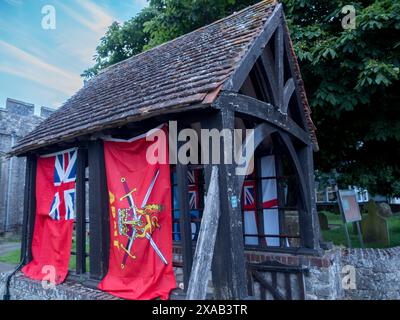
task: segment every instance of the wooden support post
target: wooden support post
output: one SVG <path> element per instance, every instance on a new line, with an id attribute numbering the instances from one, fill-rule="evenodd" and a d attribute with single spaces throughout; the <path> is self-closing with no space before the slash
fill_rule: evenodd
<path id="1" fill-rule="evenodd" d="M 256 180 L 256 200 L 257 210 L 256 214 L 257 222 L 257 233 L 260 235 L 265 234 L 264 218 L 263 199 L 263 191 L 262 184 L 263 186 L 262 173 L 262 168 L 261 159 L 262 158 L 258 157 L 254 159 L 256 172 L 257 175 Z M 267 245 L 265 237 L 258 237 L 258 240 L 259 246 L 264 247 Z"/>
<path id="2" fill-rule="evenodd" d="M 108 211 L 108 194 L 106 182 L 103 141 L 101 140 L 96 140 L 89 143 L 88 155 L 89 165 L 89 209 L 90 231 L 90 278 L 93 280 L 101 280 L 107 272 L 109 249 L 109 234 Z"/>
<path id="3" fill-rule="evenodd" d="M 30 173 L 31 175 L 30 169 L 31 167 L 29 162 L 29 158 L 27 158 L 25 164 L 26 162 L 25 175 L 24 196 L 23 218 L 22 224 L 21 245 L 21 249 L 20 258 L 21 262 L 26 256 L 27 244 L 27 238 L 28 220 L 29 212 L 28 208 L 29 204 L 29 191 Z"/>
<path id="4" fill-rule="evenodd" d="M 270 47 L 270 43 L 269 45 L 268 43 L 260 57 L 260 61 L 263 67 L 264 71 L 264 77 L 266 80 L 268 84 L 269 91 L 272 98 L 271 103 L 276 106 L 278 105 L 278 90 L 276 81 L 275 70 L 274 65 L 275 67 L 275 59 Z"/>
<path id="5" fill-rule="evenodd" d="M 303 214 L 299 217 L 301 221 L 301 228 L 302 238 L 304 243 L 304 247 L 319 250 L 320 248 L 320 243 L 322 240 L 319 223 L 317 210 L 316 206 L 315 191 L 314 166 L 313 161 L 313 150 L 312 145 L 308 145 L 301 148 L 297 151 L 299 162 L 302 167 L 307 192 L 306 193 L 308 204 L 308 210 Z"/>
<path id="6" fill-rule="evenodd" d="M 37 157 L 33 155 L 30 160 L 31 164 L 31 175 L 29 185 L 30 185 L 29 194 L 29 204 L 28 208 L 29 208 L 28 218 L 27 241 L 27 259 L 26 263 L 32 262 L 32 243 L 36 218 L 36 185 L 37 163 Z"/>
<path id="7" fill-rule="evenodd" d="M 212 267 L 212 275 L 216 298 L 219 299 L 243 299 L 247 297 L 246 265 L 244 251 L 243 224 L 241 208 L 241 193 L 236 172 L 236 165 L 225 163 L 225 152 L 233 152 L 228 148 L 224 150 L 227 146 L 224 141 L 220 146 L 219 152 L 221 157 L 219 167 L 220 205 L 221 214 L 215 247 L 215 252 Z M 203 128 L 216 129 L 220 132 L 224 129 L 229 129 L 233 140 L 234 118 L 234 111 L 226 106 L 220 105 L 220 112 L 216 114 L 205 123 Z M 206 165 L 206 181 L 209 180 L 212 165 Z"/>
<path id="8" fill-rule="evenodd" d="M 281 208 L 286 206 L 285 192 L 282 183 L 283 182 L 276 178 L 277 194 L 278 202 L 279 222 L 279 226 L 280 234 L 287 234 L 286 230 L 285 215 L 285 210 Z M 275 177 L 284 177 L 283 166 L 282 148 L 279 144 L 279 139 L 274 139 L 274 149 L 276 150 L 275 157 Z M 286 247 L 287 238 L 280 238 L 280 247 Z"/>
<path id="9" fill-rule="evenodd" d="M 86 191 L 85 184 L 85 179 L 86 157 L 87 155 L 86 150 L 79 148 L 77 158 L 76 181 L 76 223 L 75 227 L 76 233 L 76 272 L 79 276 L 86 273 L 86 214 L 85 195 Z"/>
<path id="10" fill-rule="evenodd" d="M 26 163 L 25 188 L 24 189 L 24 203 L 23 230 L 22 236 L 21 247 L 21 260 L 26 257 L 25 264 L 29 263 L 32 259 L 32 248 L 31 248 L 33 236 L 36 214 L 36 177 L 37 159 L 35 155 L 27 156 Z"/>
<path id="11" fill-rule="evenodd" d="M 315 219 L 314 214 L 316 213 L 315 194 L 314 189 L 310 186 L 314 184 L 314 177 L 312 157 L 312 148 L 310 144 L 296 149 L 291 138 L 288 134 L 281 131 L 277 131 L 291 159 L 297 178 L 299 189 L 300 201 L 298 211 L 299 209 L 299 221 L 302 243 L 302 247 L 310 249 L 319 249 L 319 242 L 315 237 L 317 231 L 315 225 Z M 311 150 L 311 154 L 307 153 Z"/>
<path id="12" fill-rule="evenodd" d="M 291 52 L 292 48 L 292 44 L 290 38 L 289 32 L 286 22 L 282 25 L 283 27 L 283 35 L 284 49 L 286 53 L 288 64 L 289 70 L 292 77 L 295 78 L 297 73 L 297 67 Z M 306 116 L 304 110 L 302 99 L 301 92 L 302 91 L 299 86 L 299 81 L 294 81 L 294 85 L 295 89 L 293 93 L 296 95 L 297 105 L 302 124 L 301 123 L 301 128 L 307 131 L 309 135 L 309 131 Z M 283 14 L 283 21 L 285 21 L 285 18 Z"/>
<path id="13" fill-rule="evenodd" d="M 295 83 L 292 77 L 286 83 L 283 92 L 283 104 L 281 110 L 282 113 L 287 114 L 290 101 L 291 98 L 295 91 Z"/>
<path id="14" fill-rule="evenodd" d="M 188 170 L 187 165 L 183 165 L 178 162 L 177 167 L 177 184 L 179 196 L 180 222 L 180 230 L 182 247 L 183 261 L 184 286 L 185 290 L 188 288 L 189 280 L 192 267 L 193 258 L 192 241 L 191 220 L 189 206 Z"/>
<path id="15" fill-rule="evenodd" d="M 281 110 L 283 105 L 284 85 L 284 47 L 283 36 L 282 17 L 279 17 L 280 22 L 275 32 L 275 71 L 277 88 L 278 92 L 277 97 L 277 107 Z"/>
<path id="16" fill-rule="evenodd" d="M 214 166 L 212 170 L 211 181 L 208 190 L 205 206 L 195 253 L 194 263 L 191 273 L 189 285 L 187 293 L 187 300 L 205 300 L 207 292 L 209 278 L 208 278 L 212 263 L 217 232 L 220 214 L 219 200 L 220 200 L 218 181 L 218 167 Z"/>

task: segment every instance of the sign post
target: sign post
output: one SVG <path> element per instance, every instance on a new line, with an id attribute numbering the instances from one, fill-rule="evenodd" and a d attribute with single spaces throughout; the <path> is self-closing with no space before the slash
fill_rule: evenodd
<path id="1" fill-rule="evenodd" d="M 339 206 L 342 215 L 344 230 L 345 228 L 345 233 L 349 249 L 351 246 L 351 242 L 347 227 L 347 223 L 356 223 L 358 236 L 360 243 L 361 247 L 364 248 L 364 244 L 363 242 L 360 224 L 362 218 L 355 191 L 353 190 L 337 190 L 337 195 Z"/>

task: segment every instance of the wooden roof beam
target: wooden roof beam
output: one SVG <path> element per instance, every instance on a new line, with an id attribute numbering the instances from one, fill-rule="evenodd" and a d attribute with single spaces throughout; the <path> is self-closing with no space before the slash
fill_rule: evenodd
<path id="1" fill-rule="evenodd" d="M 282 23 L 283 12 L 281 4 L 277 4 L 273 12 L 264 25 L 264 29 L 259 36 L 254 42 L 251 47 L 246 54 L 239 65 L 236 70 L 225 83 L 222 89 L 226 91 L 238 92 L 242 86 L 244 82 L 257 60 L 261 55 L 263 53 L 264 49 L 274 34 L 279 25 Z"/>
<path id="2" fill-rule="evenodd" d="M 272 105 L 245 95 L 234 93 L 222 92 L 217 100 L 212 106 L 217 109 L 221 109 L 224 105 L 234 109 L 235 112 L 255 118 L 269 123 L 276 127 L 281 129 L 289 133 L 306 145 L 311 145 L 312 143 L 309 133 L 303 129 L 292 119 L 279 111 L 276 107 Z"/>

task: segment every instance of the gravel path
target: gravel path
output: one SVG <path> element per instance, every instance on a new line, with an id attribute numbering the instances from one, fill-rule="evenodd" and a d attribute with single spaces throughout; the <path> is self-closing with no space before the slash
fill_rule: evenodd
<path id="1" fill-rule="evenodd" d="M 1 263 L 0 261 L 0 273 L 9 272 L 9 271 L 13 271 L 16 266 L 14 265 L 7 264 L 5 263 Z"/>

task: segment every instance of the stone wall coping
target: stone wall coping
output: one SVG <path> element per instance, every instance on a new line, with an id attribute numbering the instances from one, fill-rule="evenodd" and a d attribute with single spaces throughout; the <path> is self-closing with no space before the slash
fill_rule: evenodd
<path id="1" fill-rule="evenodd" d="M 398 299 L 400 295 L 398 278 L 400 274 L 400 247 L 377 249 L 349 249 L 342 247 L 336 247 L 325 252 L 323 256 L 317 256 L 295 255 L 287 253 L 282 253 L 258 251 L 246 251 L 245 256 L 250 263 L 261 263 L 267 261 L 276 261 L 289 266 L 298 266 L 309 267 L 309 274 L 305 277 L 307 299 Z M 69 280 L 52 290 L 44 290 L 40 282 L 28 279 L 20 272 L 11 280 L 11 295 L 13 299 L 33 299 L 70 300 L 117 300 L 119 299 L 99 290 L 86 287 L 81 283 Z M 341 271 L 343 266 L 348 264 L 354 266 L 356 270 L 356 290 L 342 290 L 341 285 L 342 278 Z M 173 262 L 181 264 L 182 256 L 180 247 L 173 247 Z M 178 283 L 183 281 L 183 270 L 176 265 L 174 269 Z M 178 290 L 170 295 L 172 300 L 181 299 L 183 294 Z M 0 285 L 4 283 L 6 274 L 0 274 Z"/>
<path id="2" fill-rule="evenodd" d="M 63 283 L 59 285 L 54 289 L 44 289 L 40 281 L 35 281 L 24 276 L 22 272 L 18 272 L 12 279 L 10 285 L 11 298 L 16 296 L 19 298 L 23 296 L 24 300 L 37 299 L 39 298 L 45 300 L 120 300 L 120 299 L 109 294 L 96 289 L 89 288 L 78 282 L 67 280 Z M 5 281 L 8 273 L 2 273 L 0 276 L 0 283 Z M 33 298 L 28 298 L 30 294 Z"/>
<path id="3" fill-rule="evenodd" d="M 327 250 L 323 256 L 296 255 L 289 253 L 283 253 L 260 251 L 244 251 L 248 262 L 253 263 L 260 263 L 268 261 L 276 261 L 289 266 L 298 266 L 311 267 L 328 268 L 332 265 L 335 254 L 338 252 L 339 248 L 335 248 L 328 251 Z M 182 263 L 182 249 L 179 247 L 173 247 L 174 263 Z"/>
<path id="4" fill-rule="evenodd" d="M 348 248 L 342 249 L 342 255 L 343 257 L 350 256 L 355 256 L 359 258 L 366 259 L 366 258 L 370 259 L 375 257 L 379 259 L 384 258 L 386 258 L 394 256 L 400 256 L 400 247 L 393 247 L 391 248 L 363 248 L 365 249 L 357 248 Z"/>

